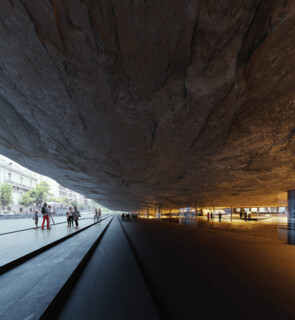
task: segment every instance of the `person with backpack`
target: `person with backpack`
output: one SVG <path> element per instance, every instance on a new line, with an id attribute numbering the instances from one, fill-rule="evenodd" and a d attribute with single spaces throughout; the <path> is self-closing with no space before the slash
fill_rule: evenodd
<path id="1" fill-rule="evenodd" d="M 43 216 L 43 220 L 41 229 L 44 230 L 44 226 L 46 220 L 47 222 L 47 229 L 50 229 L 49 220 L 49 211 L 47 205 L 47 203 L 43 203 L 45 204 L 42 206 L 41 212 Z"/>

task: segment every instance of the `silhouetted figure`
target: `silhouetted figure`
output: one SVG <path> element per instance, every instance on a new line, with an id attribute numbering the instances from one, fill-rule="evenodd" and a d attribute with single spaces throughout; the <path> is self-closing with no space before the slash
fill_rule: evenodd
<path id="1" fill-rule="evenodd" d="M 222 213 L 220 211 L 218 215 L 219 217 L 219 222 L 221 222 L 222 217 Z"/>
<path id="2" fill-rule="evenodd" d="M 240 213 L 240 219 L 244 218 L 243 217 L 243 210 L 241 210 Z"/>
<path id="3" fill-rule="evenodd" d="M 248 220 L 251 220 L 251 213 L 249 212 L 248 216 Z"/>
<path id="4" fill-rule="evenodd" d="M 244 215 L 244 219 L 247 223 L 247 212 L 245 210 Z"/>
<path id="5" fill-rule="evenodd" d="M 207 220 L 209 223 L 210 217 L 210 213 L 208 211 L 207 216 Z"/>
<path id="6" fill-rule="evenodd" d="M 213 213 L 211 213 L 211 220 L 215 219 L 214 218 Z"/>
<path id="7" fill-rule="evenodd" d="M 124 220 L 125 222 L 125 214 L 123 212 L 121 216 L 123 222 Z"/>

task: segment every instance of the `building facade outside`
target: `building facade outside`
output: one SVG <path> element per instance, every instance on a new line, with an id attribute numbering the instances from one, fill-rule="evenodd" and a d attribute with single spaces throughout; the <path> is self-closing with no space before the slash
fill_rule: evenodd
<path id="1" fill-rule="evenodd" d="M 4 184 L 3 183 L 11 185 L 13 187 L 12 192 L 12 201 L 11 205 L 16 206 L 20 205 L 22 201 L 22 196 L 27 192 L 36 187 L 36 185 L 38 182 L 38 178 L 36 174 L 12 161 L 7 160 L 1 156 L 0 159 L 0 184 Z"/>
<path id="2" fill-rule="evenodd" d="M 50 178 L 36 173 L 32 171 L 27 169 L 6 157 L 0 155 L 0 184 L 8 184 L 12 186 L 12 203 L 5 208 L 1 208 L 2 210 L 6 209 L 15 213 L 29 213 L 33 212 L 34 208 L 32 205 L 25 209 L 22 204 L 22 198 L 25 193 L 36 187 L 37 184 L 43 181 L 49 184 L 50 188 L 50 192 L 54 198 L 62 197 L 68 200 L 68 203 L 72 204 L 76 203 L 82 205 L 83 207 L 87 206 L 88 201 L 84 196 L 74 191 L 69 189 L 62 186 L 54 180 Z"/>

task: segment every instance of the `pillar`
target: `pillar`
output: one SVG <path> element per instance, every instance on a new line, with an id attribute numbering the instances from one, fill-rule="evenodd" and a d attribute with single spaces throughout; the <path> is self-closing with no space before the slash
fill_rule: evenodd
<path id="1" fill-rule="evenodd" d="M 190 220 L 189 213 L 190 215 L 189 206 L 189 202 L 187 202 L 187 207 L 186 222 L 188 226 L 190 222 Z"/>
<path id="2" fill-rule="evenodd" d="M 231 222 L 232 222 L 233 208 L 231 205 Z"/>
<path id="3" fill-rule="evenodd" d="M 288 232 L 288 243 L 291 244 L 295 244 L 295 190 L 288 190 Z"/>
<path id="4" fill-rule="evenodd" d="M 197 228 L 198 220 L 198 215 L 197 204 L 198 206 L 197 200 L 195 204 L 195 208 L 196 222 L 196 226 Z"/>

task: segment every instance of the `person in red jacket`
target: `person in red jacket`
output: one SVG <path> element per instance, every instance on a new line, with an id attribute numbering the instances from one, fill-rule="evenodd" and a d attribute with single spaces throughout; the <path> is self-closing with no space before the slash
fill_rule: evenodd
<path id="1" fill-rule="evenodd" d="M 43 214 L 42 230 L 44 230 L 44 226 L 46 220 L 47 222 L 47 229 L 50 229 L 49 222 L 49 210 L 47 206 L 47 202 L 46 204 L 45 202 L 41 210 L 42 216 Z"/>

